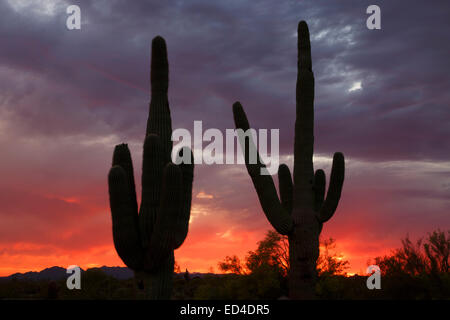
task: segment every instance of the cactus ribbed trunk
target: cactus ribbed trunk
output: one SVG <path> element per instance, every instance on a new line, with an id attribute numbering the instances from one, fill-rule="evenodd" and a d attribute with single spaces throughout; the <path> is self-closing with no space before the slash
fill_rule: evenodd
<path id="1" fill-rule="evenodd" d="M 174 257 L 173 255 L 160 265 L 157 269 L 152 272 L 140 271 L 135 271 L 135 280 L 137 283 L 138 290 L 139 290 L 143 293 L 142 297 L 148 300 L 170 300 L 173 283 L 173 276 L 174 262 Z"/>
<path id="2" fill-rule="evenodd" d="M 291 299 L 315 299 L 315 285 L 317 276 L 316 263 L 319 256 L 319 231 L 317 227 L 313 227 L 315 222 L 299 218 L 298 223 L 294 223 L 295 227 L 288 236 L 289 242 L 290 269 L 289 272 L 289 294 Z M 305 226 L 312 226 L 306 229 Z M 292 215 L 296 215 L 294 211 Z"/>
<path id="3" fill-rule="evenodd" d="M 171 136 L 172 130 L 168 96 L 168 65 L 166 44 L 163 38 L 157 36 L 152 42 L 151 81 L 151 99 L 143 152 L 142 177 L 142 199 L 138 214 L 133 168 L 130 152 L 126 144 L 117 145 L 114 151 L 112 167 L 109 173 L 109 182 L 110 204 L 112 217 L 114 245 L 120 257 L 128 267 L 134 270 L 138 288 L 143 289 L 146 299 L 170 299 L 172 288 L 172 279 L 174 271 L 174 250 L 181 246 L 187 235 L 190 215 L 193 175 L 194 166 L 192 152 L 187 148 L 182 148 L 177 156 L 184 160 L 184 155 L 190 155 L 190 163 L 176 162 L 180 165 L 171 163 L 172 143 Z"/>
<path id="4" fill-rule="evenodd" d="M 314 174 L 313 159 L 314 135 L 314 76 L 312 71 L 311 54 L 309 31 L 306 23 L 302 20 L 298 26 L 298 71 L 296 93 L 296 114 L 294 152 L 294 163 L 293 182 L 288 166 L 281 164 L 278 171 L 280 198 L 278 197 L 272 177 L 260 174 L 265 171 L 265 166 L 258 155 L 258 160 L 256 164 L 249 163 L 247 154 L 254 144 L 249 138 L 243 143 L 247 169 L 257 193 L 263 210 L 268 220 L 279 233 L 288 236 L 290 265 L 289 276 L 289 294 L 291 299 L 314 299 L 317 274 L 316 266 L 319 255 L 319 236 L 324 222 L 328 221 L 333 215 L 337 207 L 340 197 L 344 178 L 345 166 L 343 154 L 338 152 L 334 154 L 329 188 L 325 200 L 325 173 L 319 169 Z M 241 104 L 237 101 L 233 106 L 233 112 L 236 128 L 246 131 L 251 127 Z"/>

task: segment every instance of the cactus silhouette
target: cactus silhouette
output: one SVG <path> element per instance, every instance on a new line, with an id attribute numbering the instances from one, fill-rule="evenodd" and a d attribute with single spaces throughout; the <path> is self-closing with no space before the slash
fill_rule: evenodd
<path id="1" fill-rule="evenodd" d="M 333 215 L 337 207 L 341 194 L 344 178 L 345 166 L 343 154 L 338 152 L 334 154 L 329 188 L 325 199 L 325 172 L 319 169 L 314 173 L 313 163 L 314 125 L 314 78 L 312 70 L 309 31 L 306 22 L 301 21 L 298 26 L 298 70 L 296 92 L 296 117 L 295 128 L 293 181 L 288 167 L 284 164 L 279 166 L 278 172 L 280 199 L 277 194 L 272 177 L 268 175 L 261 175 L 261 170 L 265 170 L 265 166 L 257 153 L 256 163 L 250 163 L 248 153 L 255 147 L 251 138 L 244 138 L 243 142 L 247 170 L 250 175 L 264 213 L 271 224 L 279 233 L 288 236 L 290 265 L 289 278 L 289 295 L 291 299 L 313 299 L 315 295 L 314 290 L 317 277 L 316 270 L 316 264 L 319 254 L 319 236 L 324 222 L 328 221 Z M 248 130 L 250 126 L 243 108 L 237 101 L 233 106 L 234 121 L 237 129 Z"/>
<path id="2" fill-rule="evenodd" d="M 168 64 L 166 44 L 164 39 L 158 36 L 152 40 L 151 73 L 151 99 L 143 152 L 142 177 L 142 194 L 139 215 L 136 194 L 132 161 L 127 144 L 120 144 L 115 147 L 112 164 L 108 178 L 110 203 L 112 219 L 114 245 L 119 256 L 128 267 L 134 270 L 139 287 L 145 290 L 145 297 L 149 299 L 170 299 L 174 266 L 174 250 L 180 247 L 187 235 L 190 215 L 193 175 L 194 166 L 192 152 L 187 148 L 182 148 L 177 156 L 181 158 L 185 155 L 191 159 L 190 163 L 181 163 L 176 165 L 171 162 L 172 143 L 171 138 L 172 131 L 168 97 Z"/>

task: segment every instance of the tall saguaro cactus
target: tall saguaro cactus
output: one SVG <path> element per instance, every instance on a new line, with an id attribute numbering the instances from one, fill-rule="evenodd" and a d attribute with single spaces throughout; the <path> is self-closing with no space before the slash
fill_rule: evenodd
<path id="1" fill-rule="evenodd" d="M 258 160 L 256 164 L 249 163 L 249 159 L 246 155 L 246 167 L 256 190 L 263 210 L 270 223 L 280 234 L 287 235 L 289 240 L 290 269 L 289 276 L 289 294 L 292 299 L 311 299 L 315 296 L 314 292 L 317 275 L 316 270 L 316 264 L 319 254 L 319 236 L 324 222 L 328 221 L 333 215 L 337 207 L 341 194 L 344 178 L 345 166 L 343 154 L 338 152 L 334 154 L 329 188 L 325 199 L 325 176 L 324 171 L 319 169 L 314 173 L 313 163 L 314 125 L 314 78 L 312 70 L 310 41 L 308 25 L 302 20 L 298 26 L 298 71 L 296 91 L 296 115 L 295 130 L 293 183 L 289 168 L 283 164 L 279 166 L 278 175 L 281 202 L 278 196 L 271 175 L 261 175 L 261 169 L 265 167 L 258 154 Z M 233 106 L 233 111 L 235 124 L 238 129 L 247 130 L 250 126 L 243 108 L 237 101 Z M 252 142 L 247 139 L 245 143 L 245 155 L 249 152 Z"/>
<path id="2" fill-rule="evenodd" d="M 126 144 L 117 145 L 114 150 L 112 166 L 108 179 L 114 243 L 116 250 L 125 264 L 134 271 L 140 287 L 144 287 L 146 299 L 170 299 L 174 266 L 174 250 L 180 247 L 187 235 L 190 215 L 193 175 L 194 165 L 191 151 L 184 147 L 177 156 L 182 157 L 185 151 L 191 155 L 191 163 L 176 165 L 171 162 L 172 143 L 171 138 L 172 131 L 168 97 L 168 64 L 166 44 L 163 38 L 158 36 L 152 40 L 151 77 L 151 99 L 143 152 L 142 177 L 142 197 L 138 215 L 138 209 L 134 179 L 133 167 L 130 152 Z"/>

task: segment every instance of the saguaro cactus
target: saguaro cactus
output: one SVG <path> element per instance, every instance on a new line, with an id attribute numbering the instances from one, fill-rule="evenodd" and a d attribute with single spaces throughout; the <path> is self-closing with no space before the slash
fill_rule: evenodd
<path id="1" fill-rule="evenodd" d="M 151 75 L 151 99 L 143 152 L 142 179 L 142 196 L 139 214 L 136 196 L 132 160 L 127 144 L 120 144 L 115 147 L 112 164 L 108 179 L 114 243 L 117 252 L 125 264 L 134 271 L 140 287 L 145 290 L 145 296 L 150 299 L 169 299 L 171 294 L 172 280 L 174 269 L 174 250 L 181 246 L 187 234 L 190 215 L 193 175 L 194 165 L 191 151 L 187 148 L 180 149 L 179 157 L 183 157 L 185 151 L 191 155 L 191 163 L 176 165 L 171 162 L 172 143 L 171 136 L 172 132 L 168 96 L 168 64 L 166 44 L 163 38 L 158 36 L 152 40 Z"/>
<path id="2" fill-rule="evenodd" d="M 283 164 L 279 166 L 278 174 L 281 203 L 278 197 L 271 175 L 261 175 L 261 169 L 265 167 L 259 156 L 257 163 L 251 164 L 247 155 L 253 143 L 246 138 L 245 143 L 246 167 L 256 190 L 263 210 L 270 223 L 280 234 L 288 235 L 289 243 L 290 266 L 289 279 L 289 294 L 292 299 L 311 299 L 315 296 L 314 292 L 317 275 L 316 270 L 316 264 L 319 254 L 319 236 L 324 222 L 328 221 L 333 215 L 336 209 L 340 198 L 344 177 L 345 166 L 343 154 L 338 152 L 334 154 L 329 189 L 325 200 L 325 176 L 324 171 L 319 169 L 315 173 L 313 168 L 314 118 L 313 104 L 314 100 L 314 78 L 312 70 L 309 32 L 307 24 L 302 20 L 298 26 L 298 71 L 296 93 L 296 115 L 295 130 L 293 183 L 289 168 Z M 233 106 L 233 111 L 236 128 L 246 130 L 250 127 L 245 113 L 240 103 L 236 102 Z"/>

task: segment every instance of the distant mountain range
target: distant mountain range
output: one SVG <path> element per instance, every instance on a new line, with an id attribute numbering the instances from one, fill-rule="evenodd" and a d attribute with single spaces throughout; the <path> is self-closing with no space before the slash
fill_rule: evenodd
<path id="1" fill-rule="evenodd" d="M 24 273 L 16 273 L 6 277 L 0 277 L 0 280 L 10 280 L 14 279 L 23 280 L 32 280 L 36 281 L 47 280 L 59 280 L 66 279 L 70 274 L 67 273 L 65 268 L 54 266 L 43 270 L 38 272 L 33 271 Z M 106 274 L 118 279 L 128 279 L 133 277 L 135 275 L 131 269 L 123 267 L 111 267 L 103 266 L 99 268 L 91 268 L 86 270 L 98 269 L 102 270 Z M 81 272 L 83 273 L 86 271 L 81 268 Z"/>
<path id="2" fill-rule="evenodd" d="M 6 281 L 14 279 L 21 280 L 43 281 L 47 280 L 48 281 L 52 280 L 56 281 L 66 279 L 70 274 L 66 273 L 66 269 L 58 266 L 47 268 L 38 272 L 33 271 L 24 273 L 17 273 L 4 277 L 0 277 L 0 281 Z M 90 268 L 86 270 L 101 270 L 106 274 L 120 280 L 125 280 L 134 277 L 134 273 L 131 269 L 124 267 L 111 267 L 104 266 L 97 268 Z M 205 276 L 206 274 L 202 273 L 198 273 L 194 272 L 189 274 L 192 278 Z M 81 268 L 81 272 L 83 273 L 86 271 Z M 180 276 L 185 272 L 177 274 Z"/>

